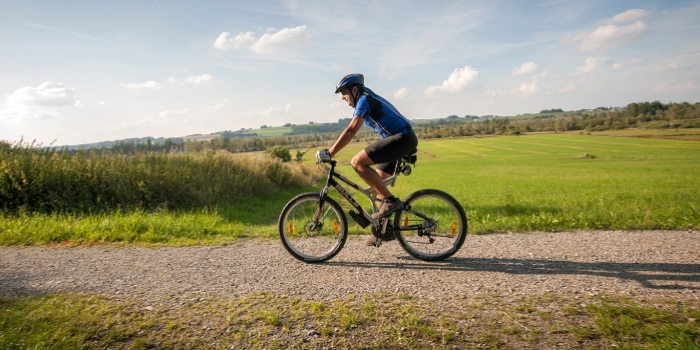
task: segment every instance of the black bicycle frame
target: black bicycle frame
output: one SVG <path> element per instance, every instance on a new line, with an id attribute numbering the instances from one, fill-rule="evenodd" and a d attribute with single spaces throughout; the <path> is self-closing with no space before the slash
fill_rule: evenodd
<path id="1" fill-rule="evenodd" d="M 321 192 L 320 197 L 321 199 L 319 209 L 324 205 L 323 200 L 327 194 L 328 188 L 332 186 L 357 210 L 363 217 L 371 222 L 373 221 L 371 217 L 364 209 L 354 198 L 336 179 L 337 178 L 349 186 L 358 191 L 365 194 L 368 198 L 373 199 L 370 192 L 361 188 L 361 187 L 343 175 L 335 171 L 337 163 L 336 161 L 330 161 L 330 165 L 331 167 L 327 179 L 326 184 Z"/>
<path id="2" fill-rule="evenodd" d="M 335 171 L 337 161 L 330 160 L 330 168 L 327 179 L 326 184 L 321 191 L 318 210 L 315 216 L 316 223 L 320 216 L 328 190 L 332 185 L 358 212 L 362 216 L 370 223 L 377 226 L 381 223 L 372 218 L 354 198 L 336 179 L 336 178 L 366 196 L 373 202 L 377 196 L 371 188 L 364 189 L 343 175 Z M 403 159 L 397 166 L 392 176 L 383 180 L 384 182 L 393 186 L 403 164 Z M 402 231 L 415 230 L 422 231 L 423 226 L 419 224 L 417 225 L 412 225 L 402 228 L 394 228 Z M 421 213 L 413 211 L 410 207 L 402 209 L 429 221 L 429 218 Z M 390 220 L 383 220 L 381 232 L 385 233 Z"/>

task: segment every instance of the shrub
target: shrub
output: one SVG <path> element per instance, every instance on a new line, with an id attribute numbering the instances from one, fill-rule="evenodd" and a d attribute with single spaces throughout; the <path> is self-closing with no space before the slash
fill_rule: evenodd
<path id="1" fill-rule="evenodd" d="M 274 146 L 268 150 L 268 152 L 272 157 L 280 159 L 284 162 L 290 162 L 292 158 L 290 153 L 290 149 L 288 147 L 280 146 Z"/>

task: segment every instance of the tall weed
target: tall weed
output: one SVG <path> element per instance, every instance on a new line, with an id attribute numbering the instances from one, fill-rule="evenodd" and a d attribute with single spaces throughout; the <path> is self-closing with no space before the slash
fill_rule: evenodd
<path id="1" fill-rule="evenodd" d="M 46 213 L 59 212 L 88 212 L 126 208 L 148 209 L 189 208 L 215 205 L 240 198 L 271 195 L 280 189 L 307 185 L 315 179 L 304 165 L 284 163 L 266 154 L 232 154 L 227 152 L 185 153 L 145 153 L 134 155 L 117 154 L 103 151 L 84 151 L 78 152 L 37 147 L 22 142 L 15 144 L 0 144 L 0 203 L 2 211 L 9 213 L 21 211 Z"/>

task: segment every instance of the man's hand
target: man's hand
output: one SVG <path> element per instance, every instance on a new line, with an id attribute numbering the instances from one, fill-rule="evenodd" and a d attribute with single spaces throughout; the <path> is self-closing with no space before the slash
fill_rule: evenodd
<path id="1" fill-rule="evenodd" d="M 331 156 L 328 150 L 327 149 L 324 149 L 317 151 L 316 156 L 317 161 L 320 162 L 330 162 L 331 160 Z"/>

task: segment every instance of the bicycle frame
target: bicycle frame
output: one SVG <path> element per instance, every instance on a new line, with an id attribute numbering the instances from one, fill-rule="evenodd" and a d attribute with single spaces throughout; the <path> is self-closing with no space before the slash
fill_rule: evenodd
<path id="1" fill-rule="evenodd" d="M 362 194 L 370 200 L 373 210 L 377 210 L 376 203 L 376 199 L 377 193 L 370 187 L 362 188 L 351 180 L 336 171 L 335 169 L 337 162 L 333 160 L 329 162 L 330 166 L 326 183 L 321 191 L 320 196 L 323 200 L 327 194 L 329 188 L 332 187 L 336 189 L 358 212 L 368 222 L 377 225 L 379 220 L 374 219 L 336 179 L 337 179 L 351 187 L 358 192 Z M 404 162 L 400 161 L 391 176 L 382 180 L 386 185 L 394 186 L 400 170 Z M 321 202 L 320 207 L 324 204 Z M 366 227 L 367 225 L 362 226 Z"/>

